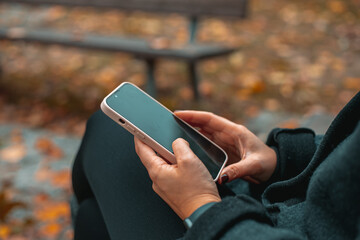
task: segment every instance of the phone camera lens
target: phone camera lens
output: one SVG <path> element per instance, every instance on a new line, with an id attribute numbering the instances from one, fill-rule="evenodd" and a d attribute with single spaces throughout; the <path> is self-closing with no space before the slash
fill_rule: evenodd
<path id="1" fill-rule="evenodd" d="M 125 124 L 125 121 L 124 120 L 120 118 L 119 120 L 121 124 Z"/>

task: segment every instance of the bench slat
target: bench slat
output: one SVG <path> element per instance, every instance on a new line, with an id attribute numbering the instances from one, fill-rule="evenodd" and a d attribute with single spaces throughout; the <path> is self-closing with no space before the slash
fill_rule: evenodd
<path id="1" fill-rule="evenodd" d="M 59 5 L 78 6 L 86 6 L 110 8 L 115 8 L 127 10 L 137 10 L 149 12 L 178 13 L 185 15 L 196 16 L 208 15 L 223 16 L 228 16 L 244 18 L 246 14 L 247 0 L 170 0 L 96 0 L 0 0 L 0 2 L 14 3 L 41 4 Z"/>
<path id="2" fill-rule="evenodd" d="M 84 48 L 95 49 L 99 49 L 107 51 L 118 51 L 130 53 L 142 58 L 175 58 L 190 61 L 194 61 L 210 57 L 224 55 L 234 51 L 237 49 L 211 44 L 201 44 L 193 43 L 185 45 L 180 48 L 172 49 L 153 49 L 146 40 L 108 36 L 107 37 L 91 34 L 81 35 L 54 31 L 45 29 L 37 30 L 26 30 L 22 28 L 0 28 L 0 39 L 4 39 L 31 42 L 39 42 L 47 44 L 56 44 Z"/>

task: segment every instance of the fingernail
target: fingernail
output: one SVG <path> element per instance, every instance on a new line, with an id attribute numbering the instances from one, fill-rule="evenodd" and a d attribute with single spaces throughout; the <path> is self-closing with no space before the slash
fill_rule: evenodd
<path id="1" fill-rule="evenodd" d="M 223 174 L 221 177 L 221 184 L 225 184 L 229 179 L 228 175 L 227 174 Z"/>

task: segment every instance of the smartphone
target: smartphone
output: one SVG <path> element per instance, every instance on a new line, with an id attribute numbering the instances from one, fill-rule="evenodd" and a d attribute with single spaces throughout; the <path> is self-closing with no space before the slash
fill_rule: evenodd
<path id="1" fill-rule="evenodd" d="M 172 142 L 178 138 L 184 138 L 189 144 L 192 150 L 204 164 L 210 173 L 215 182 L 218 180 L 220 174 L 226 163 L 228 158 L 226 152 L 213 142 L 187 123 L 175 115 L 168 109 L 145 92 L 133 84 L 124 82 L 115 89 L 107 96 L 103 100 L 101 104 L 101 108 L 104 113 L 135 136 L 137 137 L 170 163 L 174 164 L 176 161 L 172 148 Z"/>

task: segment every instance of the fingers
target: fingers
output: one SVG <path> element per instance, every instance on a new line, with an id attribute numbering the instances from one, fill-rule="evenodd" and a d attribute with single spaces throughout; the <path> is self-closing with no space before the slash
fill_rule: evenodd
<path id="1" fill-rule="evenodd" d="M 178 117 L 187 122 L 191 125 L 196 127 L 200 127 L 206 129 L 206 128 L 211 130 L 212 131 L 221 131 L 234 127 L 236 124 L 226 119 L 209 112 L 199 111 L 178 111 L 174 113 Z"/>
<path id="2" fill-rule="evenodd" d="M 222 184 L 223 179 L 226 179 L 226 177 L 222 177 L 227 174 L 227 178 L 226 182 L 230 182 L 235 179 L 242 178 L 248 181 L 254 182 L 255 183 L 259 183 L 259 181 L 250 176 L 257 174 L 256 173 L 258 172 L 260 166 L 258 166 L 256 162 L 249 160 L 242 160 L 238 162 L 230 165 L 224 168 L 221 174 L 220 183 Z"/>
<path id="3" fill-rule="evenodd" d="M 190 147 L 188 142 L 181 138 L 177 138 L 172 144 L 173 151 L 177 161 L 177 164 L 180 165 L 184 164 L 184 162 L 187 162 L 197 158 L 197 157 L 193 152 Z"/>
<path id="4" fill-rule="evenodd" d="M 154 171 L 162 165 L 167 164 L 164 159 L 156 155 L 156 153 L 148 146 L 141 141 L 136 137 L 134 137 L 135 147 L 136 152 L 138 155 L 143 164 L 148 171 L 151 176 L 151 171 Z"/>

